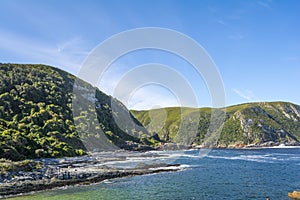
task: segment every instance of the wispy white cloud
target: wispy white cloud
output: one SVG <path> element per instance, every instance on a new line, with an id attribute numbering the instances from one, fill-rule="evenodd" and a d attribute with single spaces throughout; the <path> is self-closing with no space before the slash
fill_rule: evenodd
<path id="1" fill-rule="evenodd" d="M 241 40 L 245 38 L 245 36 L 239 33 L 234 33 L 227 36 L 227 37 L 232 40 Z"/>
<path id="2" fill-rule="evenodd" d="M 271 1 L 258 1 L 257 4 L 262 7 L 264 8 L 271 9 L 272 9 L 271 4 L 270 6 Z"/>
<path id="3" fill-rule="evenodd" d="M 84 43 L 80 37 L 71 38 L 71 39 L 64 41 L 51 44 L 43 41 L 32 39 L 34 38 L 28 38 L 10 32 L 0 31 L 0 49 L 4 52 L 8 52 L 18 58 L 17 60 L 20 62 L 41 63 L 52 65 L 62 68 L 72 73 L 76 74 L 79 69 L 81 64 L 87 53 L 85 50 Z"/>
<path id="4" fill-rule="evenodd" d="M 69 51 L 67 50 L 72 50 L 75 48 L 73 47 L 81 43 L 81 38 L 79 37 L 75 37 L 73 38 L 72 38 L 66 41 L 60 42 L 62 43 L 58 43 L 56 44 L 57 50 L 58 52 Z"/>
<path id="5" fill-rule="evenodd" d="M 245 100 L 251 101 L 256 100 L 256 97 L 253 91 L 249 90 L 242 91 L 235 88 L 231 89 L 238 95 L 242 98 L 247 99 Z"/>
<path id="6" fill-rule="evenodd" d="M 216 22 L 221 25 L 226 26 L 227 24 L 222 20 L 217 20 Z"/>

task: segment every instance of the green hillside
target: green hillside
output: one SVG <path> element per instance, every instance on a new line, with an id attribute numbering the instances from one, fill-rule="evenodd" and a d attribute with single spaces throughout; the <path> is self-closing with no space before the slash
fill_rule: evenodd
<path id="1" fill-rule="evenodd" d="M 0 158 L 15 160 L 22 160 L 28 158 L 57 157 L 83 155 L 90 151 L 125 149 L 134 150 L 143 150 L 158 145 L 158 140 L 175 143 L 200 145 L 207 141 L 208 136 L 208 130 L 219 131 L 216 127 L 210 126 L 212 108 L 181 108 L 177 107 L 144 111 L 129 111 L 121 102 L 103 93 L 95 87 L 60 69 L 44 65 L 0 64 Z M 225 116 L 222 132 L 217 143 L 209 143 L 224 147 L 232 145 L 244 146 L 250 144 L 261 145 L 268 142 L 278 143 L 296 144 L 300 139 L 300 106 L 294 104 L 282 102 L 274 102 L 270 103 L 252 103 L 233 106 L 217 110 L 216 120 L 222 121 L 222 112 Z M 157 132 L 160 138 L 149 136 Z"/>
<path id="2" fill-rule="evenodd" d="M 226 113 L 222 131 L 220 136 L 216 145 L 226 147 L 231 145 L 242 146 L 248 145 L 250 144 L 261 145 L 268 142 L 273 143 L 280 143 L 295 144 L 300 141 L 300 106 L 291 103 L 279 102 L 270 102 L 268 103 L 251 103 L 232 106 L 222 109 L 219 111 Z M 169 108 L 146 111 L 131 111 L 134 116 L 146 127 L 147 127 L 149 132 L 157 132 L 161 138 L 169 142 L 177 142 L 184 141 L 180 138 L 188 134 L 192 137 L 189 144 L 202 145 L 209 127 L 212 109 L 208 108 L 202 108 L 198 109 L 194 108 L 185 108 L 175 107 L 173 108 Z M 193 133 L 189 133 L 191 128 L 197 127 L 197 121 L 199 121 L 197 130 Z"/>
<path id="3" fill-rule="evenodd" d="M 28 158 L 53 157 L 84 155 L 87 151 L 98 150 L 108 150 L 120 148 L 130 149 L 135 148 L 139 148 L 139 145 L 154 145 L 156 141 L 150 138 L 147 131 L 128 111 L 124 105 L 115 99 L 103 93 L 96 88 L 68 73 L 59 69 L 44 65 L 0 64 L 0 158 L 5 158 L 13 160 L 20 160 Z M 116 123 L 116 121 L 122 121 L 121 125 Z"/>

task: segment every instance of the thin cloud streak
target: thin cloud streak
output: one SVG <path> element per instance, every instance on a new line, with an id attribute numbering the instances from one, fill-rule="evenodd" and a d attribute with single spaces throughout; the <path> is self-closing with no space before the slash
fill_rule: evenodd
<path id="1" fill-rule="evenodd" d="M 272 8 L 268 2 L 266 2 L 258 1 L 257 4 L 264 8 L 271 9 L 272 9 Z"/>
<path id="2" fill-rule="evenodd" d="M 221 25 L 226 26 L 228 25 L 222 20 L 217 20 L 216 22 Z"/>
<path id="3" fill-rule="evenodd" d="M 234 40 L 241 40 L 245 38 L 245 36 L 239 33 L 236 33 L 228 35 L 228 38 Z"/>
<path id="4" fill-rule="evenodd" d="M 254 91 L 248 90 L 243 91 L 243 92 L 235 88 L 231 89 L 238 95 L 242 98 L 243 98 L 249 101 L 252 101 L 256 99 L 256 97 L 253 92 Z"/>
<path id="5" fill-rule="evenodd" d="M 0 31 L 0 49 L 11 52 L 15 55 L 19 57 L 20 61 L 26 60 L 27 62 L 36 63 L 42 63 L 52 65 L 63 68 L 72 73 L 76 74 L 80 67 L 83 60 L 87 55 L 87 51 L 86 53 L 82 48 L 83 44 L 82 40 L 78 38 L 71 38 L 71 39 L 55 45 L 48 44 L 41 41 L 31 39 L 11 33 L 7 33 L 3 31 Z"/>

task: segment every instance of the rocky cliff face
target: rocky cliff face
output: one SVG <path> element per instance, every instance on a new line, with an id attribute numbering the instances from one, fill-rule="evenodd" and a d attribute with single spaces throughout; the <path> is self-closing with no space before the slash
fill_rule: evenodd
<path id="1" fill-rule="evenodd" d="M 275 145 L 282 144 L 293 145 L 299 143 L 300 119 L 300 106 L 289 103 L 279 102 L 275 102 L 273 103 L 261 103 L 245 104 L 245 108 L 240 109 L 236 109 L 233 107 L 229 108 L 229 114 L 233 121 L 238 122 L 239 126 L 240 137 L 241 141 L 226 141 L 226 138 L 221 136 L 221 141 L 223 144 L 230 145 L 230 143 L 239 143 L 243 145 Z"/>
<path id="2" fill-rule="evenodd" d="M 221 109 L 226 115 L 221 134 L 215 146 L 224 147 L 262 146 L 269 146 L 282 144 L 289 145 L 299 145 L 300 137 L 300 106 L 291 103 L 281 102 L 264 102 L 260 103 L 251 103 L 232 106 L 222 109 Z M 135 117 L 141 121 L 145 127 L 151 127 L 150 131 L 157 132 L 161 138 L 169 142 L 176 142 L 176 135 L 185 133 L 180 133 L 180 125 L 188 123 L 181 121 L 187 119 L 189 124 L 194 124 L 199 122 L 197 133 L 193 136 L 191 144 L 198 145 L 202 145 L 209 126 L 211 114 L 211 109 L 207 108 L 197 109 L 168 108 L 166 109 L 160 109 L 153 111 L 132 111 Z M 165 123 L 157 127 L 151 119 L 155 119 L 155 115 L 162 116 L 161 112 L 165 113 Z M 198 118 L 193 118 L 194 112 L 199 112 L 200 114 Z M 151 118 L 149 117 L 151 113 Z"/>

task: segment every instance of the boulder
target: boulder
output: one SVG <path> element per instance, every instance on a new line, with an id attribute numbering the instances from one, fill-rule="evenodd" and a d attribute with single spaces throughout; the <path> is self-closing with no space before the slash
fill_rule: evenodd
<path id="1" fill-rule="evenodd" d="M 294 192 L 289 192 L 288 195 L 289 198 L 294 199 L 300 199 L 300 192 L 298 191 L 292 191 Z"/>

